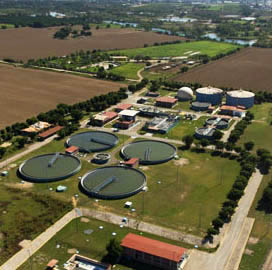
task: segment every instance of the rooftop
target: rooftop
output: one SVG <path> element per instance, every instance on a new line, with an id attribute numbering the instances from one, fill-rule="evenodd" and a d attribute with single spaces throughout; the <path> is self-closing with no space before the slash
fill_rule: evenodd
<path id="1" fill-rule="evenodd" d="M 71 153 L 72 153 L 79 150 L 79 147 L 75 146 L 71 146 L 67 148 L 66 151 L 66 152 Z"/>
<path id="2" fill-rule="evenodd" d="M 235 106 L 224 105 L 219 108 L 222 110 L 237 111 L 241 112 L 245 112 L 245 110 Z"/>
<path id="3" fill-rule="evenodd" d="M 132 104 L 120 104 L 116 106 L 116 109 L 125 110 L 130 109 L 132 106 Z"/>
<path id="4" fill-rule="evenodd" d="M 129 160 L 124 162 L 124 164 L 129 165 L 133 165 L 140 160 L 138 159 L 140 158 L 133 158 L 129 159 Z"/>
<path id="5" fill-rule="evenodd" d="M 254 97 L 255 95 L 254 93 L 247 91 L 243 90 L 239 89 L 241 90 L 236 90 L 227 92 L 227 96 L 228 95 L 232 97 L 236 97 L 245 98 Z"/>
<path id="6" fill-rule="evenodd" d="M 60 130 L 64 128 L 61 126 L 56 126 L 54 127 L 49 129 L 39 134 L 39 137 L 44 138 L 48 137 L 58 132 Z"/>
<path id="7" fill-rule="evenodd" d="M 209 86 L 207 87 L 199 88 L 195 91 L 198 93 L 203 94 L 222 94 L 223 92 L 224 91 L 218 88 L 214 88 L 214 87 Z"/>
<path id="8" fill-rule="evenodd" d="M 168 97 L 158 97 L 156 100 L 156 102 L 171 103 L 176 103 L 177 101 L 177 99 L 176 98 Z"/>
<path id="9" fill-rule="evenodd" d="M 125 110 L 127 109 L 123 110 L 118 114 L 121 116 L 129 116 L 133 117 L 137 115 L 139 112 L 140 111 L 130 110 Z"/>
<path id="10" fill-rule="evenodd" d="M 156 256 L 173 261 L 178 262 L 182 259 L 182 257 L 186 250 L 184 248 L 166 243 L 141 236 L 131 233 L 130 233 L 126 235 L 126 236 L 122 241 L 121 246 L 136 250 L 150 254 Z"/>

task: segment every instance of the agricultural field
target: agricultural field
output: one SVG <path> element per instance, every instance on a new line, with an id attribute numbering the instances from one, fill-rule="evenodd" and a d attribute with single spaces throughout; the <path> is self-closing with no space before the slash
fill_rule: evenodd
<path id="1" fill-rule="evenodd" d="M 99 80 L 71 75 L 45 71 L 25 69 L 8 65 L 0 65 L 1 78 L 0 87 L 2 90 L 0 114 L 0 129 L 15 122 L 25 121 L 29 117 L 54 108 L 59 103 L 73 104 L 77 102 L 86 100 L 94 96 L 101 94 L 105 94 L 112 91 L 117 91 L 123 84 Z"/>
<path id="2" fill-rule="evenodd" d="M 130 79 L 137 80 L 139 79 L 137 73 L 140 69 L 144 68 L 145 65 L 143 64 L 132 63 L 128 63 L 112 69 L 110 72 L 117 75 L 125 77 L 126 79 Z"/>
<path id="3" fill-rule="evenodd" d="M 91 29 L 92 33 L 92 37 L 87 37 L 75 39 L 62 40 L 54 39 L 53 35 L 59 28 L 55 27 L 47 28 L 30 28 L 26 27 L 24 28 L 0 30 L 0 59 L 6 58 L 10 58 L 18 60 L 23 60 L 43 58 L 50 56 L 63 56 L 79 50 L 91 50 L 98 49 L 102 50 L 115 49 L 140 48 L 144 46 L 144 44 L 152 45 L 156 42 L 161 42 L 181 40 L 183 39 L 179 37 L 158 34 L 151 32 L 137 31 L 133 29 L 120 29 L 116 28 L 112 29 Z"/>
<path id="4" fill-rule="evenodd" d="M 17 270 L 29 270 L 32 265 L 32 270 L 44 270 L 48 262 L 53 258 L 58 258 L 59 262 L 59 265 L 63 265 L 73 254 L 70 253 L 73 251 L 78 250 L 81 255 L 100 261 L 107 255 L 106 247 L 110 240 L 114 238 L 120 241 L 129 233 L 141 234 L 143 236 L 177 245 L 179 245 L 179 242 L 173 241 L 153 235 L 137 231 L 126 227 L 120 228 L 119 226 L 89 218 L 83 217 L 84 218 L 79 218 L 72 221 L 60 231 L 25 263 Z M 116 265 L 114 269 L 119 270 L 157 270 L 150 266 L 137 263 L 127 263 L 124 265 Z M 91 235 L 86 235 L 83 231 L 92 229 L 93 231 Z M 56 243 L 60 245 L 60 247 L 56 249 Z M 111 236 L 114 231 L 117 236 Z M 98 228 L 103 225 L 103 230 Z"/>
<path id="5" fill-rule="evenodd" d="M 210 85 L 218 87 L 230 87 L 238 89 L 240 88 L 258 91 L 260 90 L 269 92 L 272 91 L 272 76 L 271 78 L 272 68 L 271 64 L 272 58 L 272 49 L 253 48 L 249 48 L 235 54 L 199 67 L 193 69 L 186 73 L 178 75 L 174 80 L 185 82 L 198 82 L 204 85 Z"/>
<path id="6" fill-rule="evenodd" d="M 238 46 L 232 44 L 215 42 L 209 41 L 199 41 L 195 42 L 187 42 L 175 44 L 166 45 L 158 46 L 153 46 L 144 48 L 110 51 L 115 54 L 125 55 L 129 57 L 134 57 L 137 55 L 148 56 L 152 58 L 169 57 L 186 56 L 186 52 L 200 52 L 201 54 L 205 54 L 211 57 L 215 56 L 221 53 L 226 53 L 238 47 Z"/>

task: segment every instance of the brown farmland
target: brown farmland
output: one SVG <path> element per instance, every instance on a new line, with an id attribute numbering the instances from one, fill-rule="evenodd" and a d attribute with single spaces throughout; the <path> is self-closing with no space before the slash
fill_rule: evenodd
<path id="1" fill-rule="evenodd" d="M 0 128 L 2 128 L 13 123 L 24 121 L 28 118 L 49 110 L 55 108 L 58 103 L 74 104 L 75 103 L 86 100 L 96 95 L 118 90 L 123 84 L 81 77 L 73 75 L 63 74 L 52 72 L 26 69 L 17 67 L 17 68 L 7 65 L 0 65 L 0 75 L 1 73 L 0 88 L 1 95 L 0 104 Z"/>
<path id="2" fill-rule="evenodd" d="M 92 37 L 84 37 L 73 39 L 62 40 L 54 39 L 52 35 L 59 29 L 55 27 L 38 29 L 25 27 L 25 28 L 0 30 L 0 59 L 7 58 L 12 58 L 18 60 L 22 60 L 42 58 L 50 56 L 63 56 L 81 49 L 85 50 L 102 49 L 100 50 L 117 49 L 122 49 L 143 47 L 145 43 L 150 45 L 156 42 L 162 42 L 169 41 L 180 40 L 183 38 L 159 34 L 151 32 L 138 31 L 131 29 L 100 29 L 98 30 L 92 29 Z"/>
<path id="3" fill-rule="evenodd" d="M 210 85 L 220 87 L 227 87 L 247 89 L 255 91 L 262 90 L 272 92 L 272 49 L 252 48 L 247 48 L 238 53 L 196 68 L 186 73 L 180 75 L 175 78 L 175 80 L 185 82 L 198 82 L 204 85 Z"/>

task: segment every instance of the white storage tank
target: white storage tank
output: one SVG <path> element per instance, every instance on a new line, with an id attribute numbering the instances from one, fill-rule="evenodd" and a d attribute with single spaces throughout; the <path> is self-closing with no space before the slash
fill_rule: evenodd
<path id="1" fill-rule="evenodd" d="M 209 103 L 213 105 L 217 105 L 221 104 L 222 100 L 223 92 L 221 89 L 208 86 L 209 87 L 198 88 L 196 91 L 196 101 L 201 102 Z"/>
<path id="2" fill-rule="evenodd" d="M 226 99 L 226 104 L 230 106 L 244 106 L 245 108 L 249 108 L 253 106 L 254 104 L 254 102 L 255 94 L 251 92 L 242 90 L 233 90 L 235 91 L 231 91 L 227 92 Z"/>
<path id="3" fill-rule="evenodd" d="M 179 89 L 177 95 L 178 100 L 182 101 L 191 100 L 193 99 L 193 90 L 191 88 L 187 87 L 183 87 Z"/>

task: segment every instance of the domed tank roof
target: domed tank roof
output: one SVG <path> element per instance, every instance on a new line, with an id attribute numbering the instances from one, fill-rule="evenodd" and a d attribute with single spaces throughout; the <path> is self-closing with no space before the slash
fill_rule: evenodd
<path id="1" fill-rule="evenodd" d="M 192 99 L 193 97 L 193 90 L 191 88 L 187 87 L 182 87 L 178 90 L 177 97 L 180 99 Z"/>
<path id="2" fill-rule="evenodd" d="M 207 87 L 199 88 L 195 91 L 198 92 L 196 93 L 209 95 L 218 94 L 222 94 L 223 92 L 224 91 L 218 88 L 216 88 L 209 86 Z"/>
<path id="3" fill-rule="evenodd" d="M 241 90 L 236 90 L 227 92 L 227 95 L 231 96 L 229 97 L 238 98 L 250 98 L 255 96 L 255 94 L 251 92 L 240 89 Z"/>

